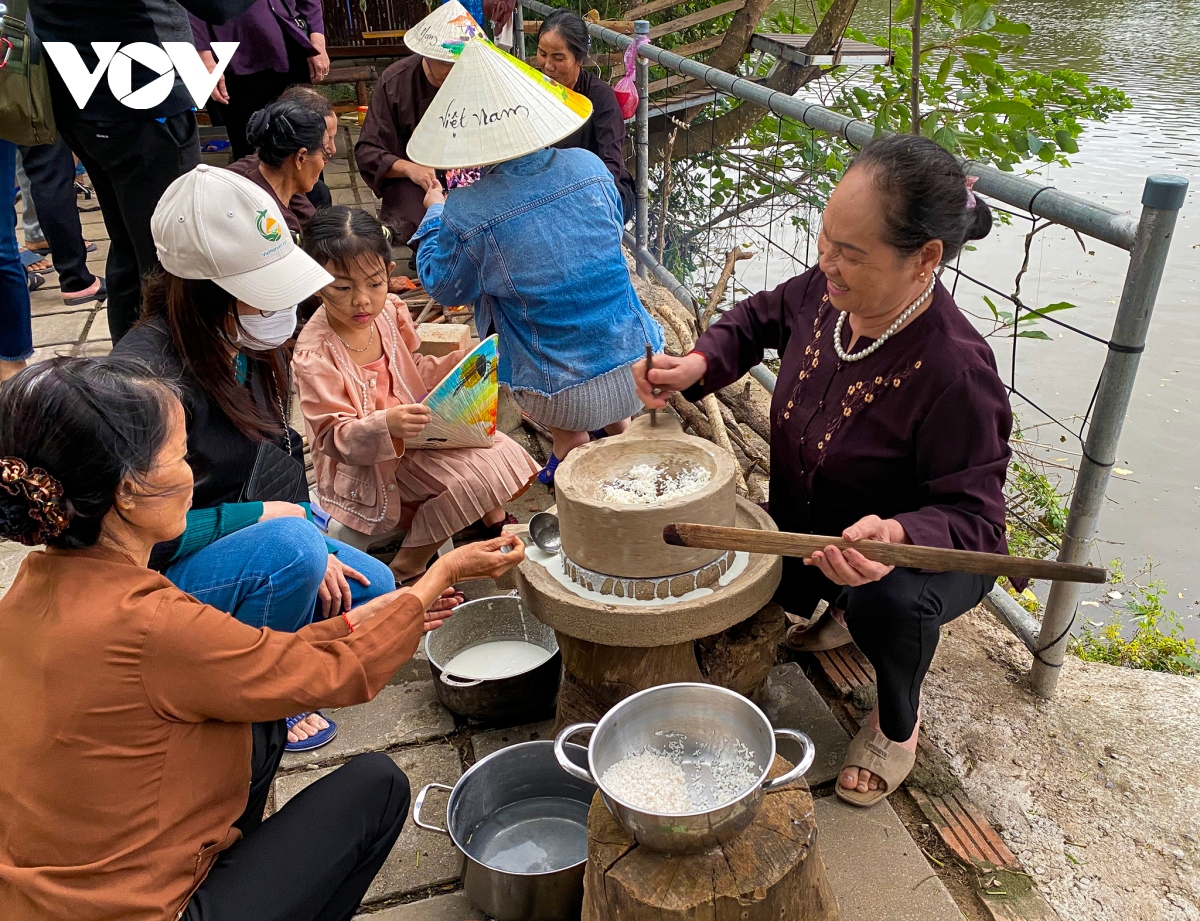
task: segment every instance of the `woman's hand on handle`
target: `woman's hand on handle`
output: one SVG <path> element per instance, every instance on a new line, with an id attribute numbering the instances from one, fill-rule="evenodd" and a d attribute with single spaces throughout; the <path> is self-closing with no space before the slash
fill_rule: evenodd
<path id="1" fill-rule="evenodd" d="M 649 409 L 660 409 L 666 406 L 668 393 L 684 390 L 701 380 L 707 371 L 707 361 L 702 354 L 693 352 L 685 356 L 679 357 L 663 354 L 655 354 L 648 376 L 645 358 L 635 362 L 632 369 L 638 396 Z"/>
<path id="2" fill-rule="evenodd" d="M 860 552 L 851 548 L 844 551 L 830 545 L 822 551 L 817 551 L 804 560 L 805 565 L 814 565 L 828 578 L 836 584 L 848 586 L 856 586 L 879 581 L 889 574 L 894 567 L 866 559 Z M 890 543 L 911 543 L 902 525 L 894 519 L 882 519 L 875 515 L 868 515 L 844 530 L 842 538 L 849 541 L 868 540 Z"/>

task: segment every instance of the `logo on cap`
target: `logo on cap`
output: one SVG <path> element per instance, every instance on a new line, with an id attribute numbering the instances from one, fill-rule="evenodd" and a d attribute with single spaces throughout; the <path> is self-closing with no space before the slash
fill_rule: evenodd
<path id="1" fill-rule="evenodd" d="M 277 221 L 267 215 L 267 208 L 257 212 L 256 223 L 257 230 L 264 239 L 272 242 L 279 241 L 282 236 L 282 231 Z"/>

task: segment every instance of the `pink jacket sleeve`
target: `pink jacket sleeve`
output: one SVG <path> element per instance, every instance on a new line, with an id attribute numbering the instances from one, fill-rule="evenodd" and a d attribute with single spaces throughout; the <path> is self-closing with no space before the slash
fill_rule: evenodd
<path id="1" fill-rule="evenodd" d="M 309 429 L 312 450 L 326 455 L 341 463 L 353 466 L 370 466 L 398 457 L 401 453 L 388 430 L 386 412 L 375 412 L 362 418 L 349 390 L 354 384 L 346 379 L 326 345 L 313 350 L 296 350 L 293 359 L 293 370 L 300 396 L 302 413 Z"/>

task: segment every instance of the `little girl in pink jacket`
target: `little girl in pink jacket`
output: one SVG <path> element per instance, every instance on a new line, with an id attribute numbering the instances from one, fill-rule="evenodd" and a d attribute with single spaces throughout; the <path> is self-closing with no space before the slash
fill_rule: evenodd
<path id="1" fill-rule="evenodd" d="M 421 573 L 437 548 L 454 533 L 477 520 L 498 532 L 507 520 L 503 505 L 523 492 L 540 468 L 522 447 L 499 432 L 490 448 L 404 450 L 404 438 L 415 438 L 431 418 L 420 400 L 466 355 L 461 350 L 439 358 L 415 353 L 421 343 L 406 306 L 386 289 L 392 267 L 389 243 L 378 220 L 363 210 L 337 206 L 320 211 L 309 224 L 303 248 L 335 278 L 319 295 L 323 305 L 306 324 L 296 344 L 293 365 L 314 466 L 319 503 L 337 522 L 367 535 L 379 535 L 407 525 L 408 532 L 391 566 L 399 581 Z"/>

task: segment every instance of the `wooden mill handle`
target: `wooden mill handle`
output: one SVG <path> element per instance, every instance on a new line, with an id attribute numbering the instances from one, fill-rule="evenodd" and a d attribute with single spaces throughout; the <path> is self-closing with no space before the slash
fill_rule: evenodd
<path id="1" fill-rule="evenodd" d="M 837 537 L 716 526 L 681 522 L 664 526 L 663 537 L 667 544 L 697 548 L 740 551 L 796 557 L 809 557 L 813 552 L 832 546 L 842 549 L 853 548 L 870 560 L 888 565 L 936 571 L 947 571 L 1030 579 L 1035 578 L 1084 583 L 1100 584 L 1107 581 L 1107 571 L 1101 568 L 999 554 L 863 540 L 851 542 Z"/>

